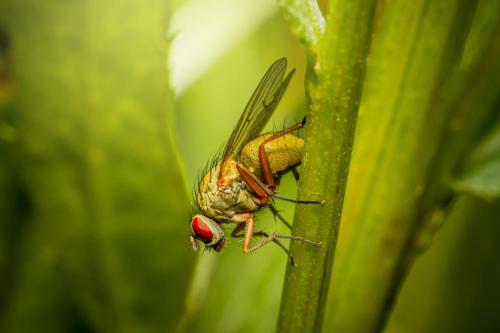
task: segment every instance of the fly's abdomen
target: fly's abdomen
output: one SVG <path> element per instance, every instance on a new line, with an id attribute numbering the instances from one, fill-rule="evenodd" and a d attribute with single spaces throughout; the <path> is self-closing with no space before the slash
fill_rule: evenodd
<path id="1" fill-rule="evenodd" d="M 280 173 L 300 163 L 301 161 L 304 142 L 302 139 L 290 134 L 286 134 L 267 143 L 264 146 L 266 153 L 273 175 Z M 249 142 L 242 150 L 240 156 L 240 160 L 246 167 L 254 169 L 254 173 L 260 178 L 262 178 L 262 173 L 259 160 L 259 146 L 268 138 L 273 134 L 265 134 Z"/>

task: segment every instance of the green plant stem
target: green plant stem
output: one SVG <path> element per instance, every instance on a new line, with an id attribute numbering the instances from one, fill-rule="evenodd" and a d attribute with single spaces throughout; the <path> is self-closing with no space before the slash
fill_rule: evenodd
<path id="1" fill-rule="evenodd" d="M 420 205 L 427 194 L 427 186 L 441 155 L 447 146 L 441 144 L 457 106 L 443 90 L 459 63 L 477 3 L 469 0 L 394 2 L 378 8 L 377 37 L 373 42 L 360 112 L 363 116 L 359 121 L 342 224 L 342 229 L 329 298 L 327 327 L 328 331 L 345 332 L 379 332 L 383 330 L 400 286 L 408 270 L 408 260 L 416 234 Z"/>
<path id="2" fill-rule="evenodd" d="M 326 199 L 326 206 L 310 205 L 298 205 L 296 209 L 294 228 L 293 233 L 320 242 L 324 245 L 318 248 L 292 243 L 291 250 L 299 267 L 288 266 L 286 275 L 278 327 L 278 332 L 316 332 L 321 329 L 324 313 L 324 306 L 327 294 L 333 262 L 346 182 L 348 173 L 357 114 L 364 78 L 366 58 L 370 44 L 371 28 L 376 0 L 360 0 L 356 1 L 330 1 L 328 23 L 325 34 L 318 40 L 317 52 L 310 52 L 309 65 L 306 81 L 310 112 L 305 134 L 306 146 L 304 154 L 299 194 L 299 198 L 313 200 Z"/>

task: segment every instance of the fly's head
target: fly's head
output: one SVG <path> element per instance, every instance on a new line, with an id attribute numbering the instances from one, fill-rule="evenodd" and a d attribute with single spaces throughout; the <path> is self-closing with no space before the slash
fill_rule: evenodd
<path id="1" fill-rule="evenodd" d="M 224 233 L 220 225 L 210 218 L 200 214 L 196 214 L 192 219 L 191 224 L 191 242 L 194 250 L 197 251 L 199 250 L 199 246 L 197 240 L 202 241 L 206 247 L 219 251 L 223 248 L 225 241 L 224 237 Z"/>

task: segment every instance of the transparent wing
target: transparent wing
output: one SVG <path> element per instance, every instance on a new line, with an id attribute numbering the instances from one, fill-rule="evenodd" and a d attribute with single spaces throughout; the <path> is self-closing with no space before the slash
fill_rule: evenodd
<path id="1" fill-rule="evenodd" d="M 222 155 L 222 163 L 221 172 L 225 162 L 229 157 L 238 155 L 246 143 L 258 136 L 276 108 L 284 93 L 295 71 L 294 69 L 285 77 L 287 62 L 286 58 L 281 58 L 274 62 L 267 71 L 252 95 L 239 119 L 237 124 L 233 130 Z"/>

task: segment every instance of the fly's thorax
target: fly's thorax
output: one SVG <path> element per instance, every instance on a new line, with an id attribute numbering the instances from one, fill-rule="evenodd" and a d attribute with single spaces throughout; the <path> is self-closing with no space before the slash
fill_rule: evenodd
<path id="1" fill-rule="evenodd" d="M 302 153 L 305 141 L 291 134 L 286 134 L 267 143 L 264 146 L 273 175 L 276 175 L 300 163 L 302 158 Z M 265 134 L 256 138 L 245 145 L 240 154 L 240 160 L 247 168 L 252 168 L 257 176 L 262 179 L 262 173 L 259 160 L 259 146 L 268 138 L 273 134 Z"/>
<path id="2" fill-rule="evenodd" d="M 235 160 L 225 164 L 225 169 L 222 174 L 226 175 L 225 181 L 221 183 L 219 177 L 220 163 L 205 175 L 199 185 L 199 189 L 196 198 L 197 204 L 203 213 L 208 216 L 220 221 L 229 221 L 236 214 L 243 212 L 253 211 L 259 208 L 255 202 L 253 196 L 247 189 L 246 185 L 239 175 L 237 170 Z"/>

